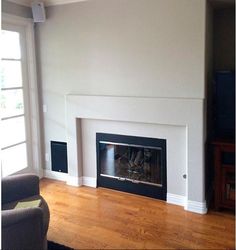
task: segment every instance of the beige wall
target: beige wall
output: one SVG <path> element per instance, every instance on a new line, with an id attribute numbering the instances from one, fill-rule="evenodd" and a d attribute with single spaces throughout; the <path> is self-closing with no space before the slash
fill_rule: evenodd
<path id="1" fill-rule="evenodd" d="M 32 18 L 32 12 L 30 7 L 23 6 L 12 2 L 10 2 L 6 0 L 2 0 L 2 12 L 5 13 L 9 14 L 23 17 L 28 18 Z"/>
<path id="2" fill-rule="evenodd" d="M 97 95 L 134 96 L 180 98 L 204 98 L 205 66 L 205 0 L 93 0 L 84 2 L 51 7 L 47 8 L 47 23 L 38 24 L 36 29 L 39 65 L 42 66 L 39 70 L 42 88 L 43 103 L 47 105 L 47 111 L 44 115 L 45 139 L 46 152 L 50 153 L 49 144 L 50 140 L 60 140 L 65 141 L 65 114 L 64 95 L 70 93 Z M 47 168 L 50 168 L 50 163 L 47 163 Z"/>
<path id="3" fill-rule="evenodd" d="M 215 11 L 214 16 L 214 69 L 217 70 L 234 70 L 235 68 L 235 12 L 234 8 L 228 8 L 224 9 L 220 9 Z"/>

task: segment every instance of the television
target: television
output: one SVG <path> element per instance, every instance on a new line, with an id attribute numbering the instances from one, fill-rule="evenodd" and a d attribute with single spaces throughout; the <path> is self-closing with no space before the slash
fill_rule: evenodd
<path id="1" fill-rule="evenodd" d="M 213 112 L 214 119 L 213 123 L 214 129 L 214 137 L 221 138 L 235 139 L 235 71 L 215 71 L 214 83 Z"/>

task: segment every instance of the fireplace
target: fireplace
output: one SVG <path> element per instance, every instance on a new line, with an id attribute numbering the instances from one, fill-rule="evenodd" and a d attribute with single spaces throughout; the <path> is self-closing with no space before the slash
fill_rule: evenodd
<path id="1" fill-rule="evenodd" d="M 162 139 L 120 135 L 114 134 L 96 133 L 97 168 L 97 187 L 104 187 L 127 192 L 151 197 L 166 200 L 167 187 L 166 166 L 166 140 Z"/>
<path id="2" fill-rule="evenodd" d="M 162 193 L 167 202 L 182 206 L 187 210 L 203 214 L 207 212 L 205 197 L 204 172 L 204 145 L 205 141 L 204 132 L 204 99 L 188 98 L 130 97 L 108 96 L 95 96 L 70 94 L 66 96 L 66 130 L 68 154 L 68 176 L 66 177 L 68 185 L 79 186 L 84 185 L 94 187 L 101 186 L 101 179 L 99 167 L 99 157 L 96 152 L 96 133 L 122 134 L 135 136 L 139 135 L 143 137 L 152 138 L 162 138 L 166 139 L 166 167 L 163 174 L 167 176 L 163 181 L 163 188 L 160 192 L 160 187 L 156 187 L 157 191 L 153 191 L 156 186 L 146 185 L 148 189 L 152 190 L 152 196 L 157 197 L 156 193 Z M 126 181 L 128 186 L 130 184 L 136 184 L 135 188 L 131 187 L 136 194 L 138 188 L 143 183 L 133 183 L 120 179 L 119 185 Z M 129 144 L 140 145 L 139 139 L 138 142 Z M 168 181 L 167 194 L 165 188 Z M 113 141 L 100 139 L 107 142 Z M 139 189 L 143 193 L 144 189 Z M 113 179 L 109 177 L 105 179 Z"/>

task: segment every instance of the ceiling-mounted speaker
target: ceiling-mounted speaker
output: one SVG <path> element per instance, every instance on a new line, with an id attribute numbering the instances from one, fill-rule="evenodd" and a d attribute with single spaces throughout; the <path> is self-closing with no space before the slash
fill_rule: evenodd
<path id="1" fill-rule="evenodd" d="M 45 22 L 46 21 L 46 17 L 45 12 L 44 3 L 42 2 L 34 2 L 31 4 L 32 8 L 33 19 L 35 23 Z"/>

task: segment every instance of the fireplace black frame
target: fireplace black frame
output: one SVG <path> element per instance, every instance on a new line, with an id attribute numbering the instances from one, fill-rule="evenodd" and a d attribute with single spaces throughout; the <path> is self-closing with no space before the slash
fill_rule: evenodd
<path id="1" fill-rule="evenodd" d="M 96 133 L 96 142 L 97 164 L 97 187 L 103 187 L 126 192 L 155 198 L 166 201 L 167 191 L 167 176 L 166 145 L 166 140 L 164 139 L 153 138 L 132 136 L 114 134 L 100 133 Z M 136 145 L 161 148 L 163 153 L 161 159 L 162 173 L 161 171 L 162 186 L 157 186 L 141 183 L 134 183 L 130 181 L 126 180 L 121 180 L 114 178 L 105 177 L 100 175 L 101 171 L 99 153 L 99 142 L 106 142 Z"/>

